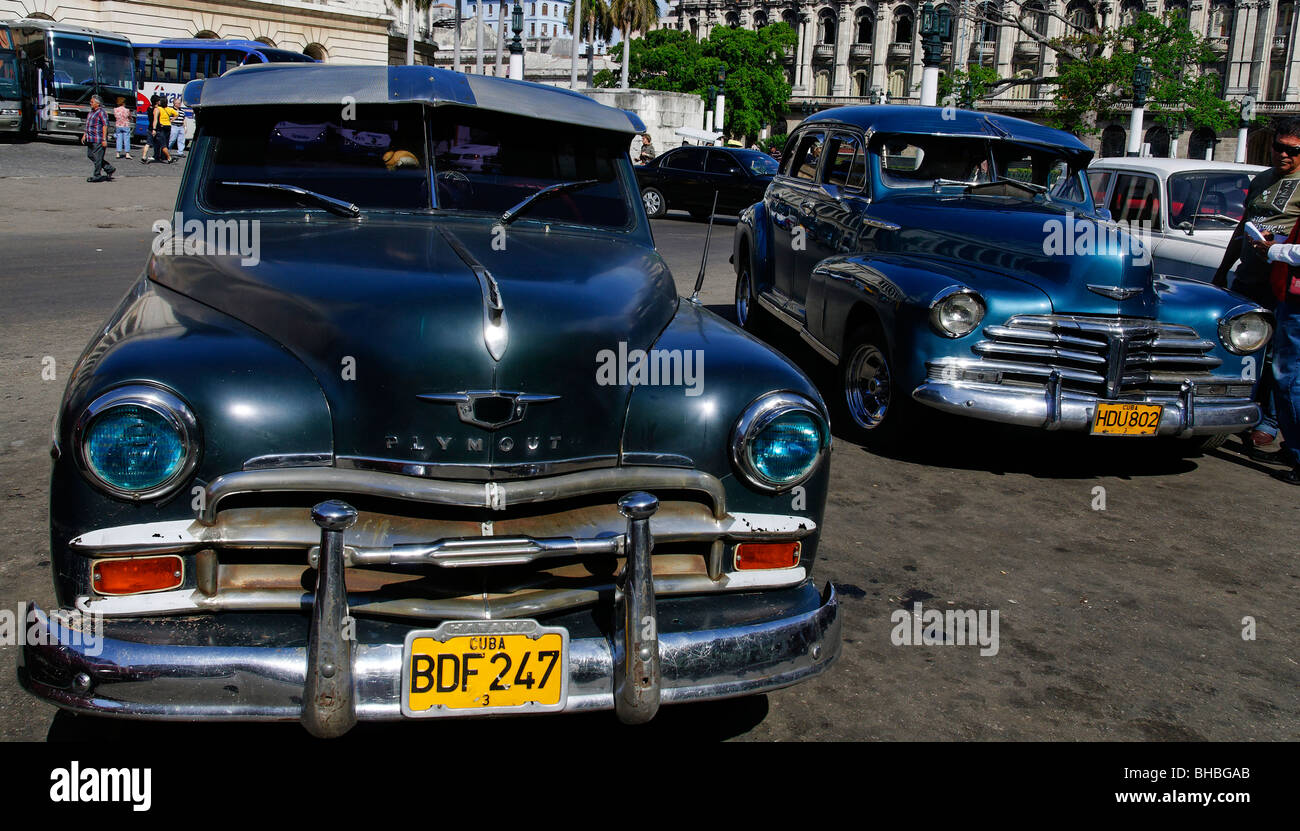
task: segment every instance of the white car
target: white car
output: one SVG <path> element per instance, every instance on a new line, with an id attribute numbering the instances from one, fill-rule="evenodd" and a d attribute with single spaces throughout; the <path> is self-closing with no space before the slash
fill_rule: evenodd
<path id="1" fill-rule="evenodd" d="M 1095 160 L 1088 167 L 1088 178 L 1096 205 L 1108 209 L 1111 220 L 1128 228 L 1136 226 L 1149 234 L 1156 274 L 1170 274 L 1209 282 L 1221 263 L 1227 243 L 1243 215 L 1246 191 L 1252 178 L 1268 168 L 1262 166 L 1187 159 L 1109 157 Z"/>

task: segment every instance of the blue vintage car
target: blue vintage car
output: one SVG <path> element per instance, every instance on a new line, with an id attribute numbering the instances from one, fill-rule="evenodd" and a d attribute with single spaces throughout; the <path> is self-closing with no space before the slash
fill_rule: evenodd
<path id="1" fill-rule="evenodd" d="M 1089 431 L 1098 435 L 1194 437 L 1204 446 L 1257 423 L 1255 384 L 1273 325 L 1270 313 L 1237 295 L 1181 276 L 1154 273 L 1143 227 L 1120 230 L 1096 220 L 1108 217 L 1094 203 L 1084 175 L 1092 151 L 1068 133 L 1000 115 L 943 108 L 870 106 L 829 109 L 805 120 L 792 135 L 780 171 L 762 201 L 743 212 L 734 239 L 737 317 L 751 331 L 774 322 L 794 329 L 816 352 L 838 367 L 840 425 L 864 442 L 881 441 L 897 432 L 914 403 L 975 418 L 1053 430 Z"/>
<path id="2" fill-rule="evenodd" d="M 643 126 L 637 117 L 565 90 L 426 67 L 362 67 L 275 64 L 242 68 L 186 87 L 199 127 L 172 218 L 162 222 L 141 276 L 89 345 L 71 375 L 54 430 L 49 539 L 58 609 L 35 611 L 18 673 L 27 690 L 70 711 L 175 720 L 299 720 L 317 736 L 337 736 L 358 721 L 608 709 L 629 723 L 649 720 L 663 702 L 732 697 L 788 685 L 824 671 L 840 652 L 838 599 L 811 581 L 828 485 L 829 418 L 814 384 L 787 359 L 701 306 L 682 299 L 654 244 L 626 147 Z"/>

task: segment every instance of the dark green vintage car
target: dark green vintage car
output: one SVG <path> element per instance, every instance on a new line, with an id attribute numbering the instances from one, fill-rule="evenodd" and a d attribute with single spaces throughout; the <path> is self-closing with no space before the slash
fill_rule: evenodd
<path id="1" fill-rule="evenodd" d="M 153 719 L 300 720 L 316 735 L 336 736 L 362 720 L 613 708 L 626 723 L 651 719 L 660 703 L 735 696 L 789 685 L 827 669 L 841 648 L 835 591 L 810 580 L 825 503 L 830 429 L 815 386 L 786 359 L 676 292 L 672 276 L 656 251 L 626 149 L 640 119 L 565 90 L 428 68 L 267 65 L 188 85 L 199 128 L 172 218 L 162 222 L 144 273 L 79 360 L 61 405 L 52 446 L 51 549 L 59 609 L 31 613 L 41 632 L 20 653 L 20 680 L 30 692 L 74 711 Z"/>

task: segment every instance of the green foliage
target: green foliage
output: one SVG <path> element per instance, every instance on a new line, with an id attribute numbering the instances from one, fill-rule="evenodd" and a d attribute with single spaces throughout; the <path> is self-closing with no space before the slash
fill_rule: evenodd
<path id="1" fill-rule="evenodd" d="M 579 35 L 580 39 L 593 38 L 597 41 L 603 40 L 607 41 L 611 38 L 614 28 L 614 23 L 608 3 L 603 0 L 582 0 L 582 27 Z M 574 30 L 573 20 L 574 12 L 573 4 L 571 2 L 565 9 L 565 22 L 570 31 Z"/>
<path id="2" fill-rule="evenodd" d="M 729 136 L 753 138 L 763 127 L 780 120 L 791 93 L 790 85 L 786 82 L 781 60 L 785 47 L 795 45 L 795 32 L 786 23 L 775 23 L 757 31 L 717 26 L 706 40 L 698 41 L 688 32 L 672 29 L 652 29 L 643 37 L 631 41 L 629 68 L 629 85 L 636 88 L 661 90 L 700 95 L 711 109 L 714 103 L 709 97 L 710 87 L 716 87 L 719 73 L 725 68 L 725 131 Z M 598 86 L 617 86 L 617 73 L 602 71 L 592 81 Z M 624 46 L 622 42 L 610 50 L 614 59 L 621 62 Z"/>
<path id="3" fill-rule="evenodd" d="M 1204 38 L 1189 29 L 1180 14 L 1168 14 L 1162 19 L 1143 12 L 1134 23 L 1103 33 L 1090 33 L 1059 39 L 1061 43 L 1091 56 L 1083 60 L 1063 61 L 1056 79 L 1056 97 L 1048 116 L 1052 125 L 1081 133 L 1097 133 L 1099 122 L 1121 119 L 1132 101 L 1135 70 L 1141 59 L 1151 65 L 1151 87 L 1147 97 L 1148 114 L 1152 121 L 1174 128 L 1184 119 L 1190 127 L 1207 127 L 1217 132 L 1236 125 L 1238 105 L 1222 100 L 1219 76 L 1200 73 L 1195 67 L 1218 60 Z"/>
<path id="4" fill-rule="evenodd" d="M 960 106 L 970 108 L 974 101 L 988 94 L 998 78 L 997 72 L 991 68 L 979 65 L 972 65 L 967 72 L 959 70 L 941 77 L 938 84 L 938 100 L 945 103 L 950 99 Z"/>
<path id="5" fill-rule="evenodd" d="M 778 135 L 774 135 L 766 139 L 760 140 L 757 145 L 760 150 L 771 155 L 773 149 L 783 151 L 789 138 L 788 134 L 783 133 Z"/>

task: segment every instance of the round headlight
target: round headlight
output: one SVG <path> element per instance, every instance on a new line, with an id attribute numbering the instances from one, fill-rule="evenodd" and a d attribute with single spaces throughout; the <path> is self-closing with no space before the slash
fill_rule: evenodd
<path id="1" fill-rule="evenodd" d="M 188 407 L 175 395 L 154 387 L 136 385 L 116 389 L 99 397 L 83 412 L 74 429 L 74 440 L 80 465 L 93 483 L 113 495 L 139 500 L 162 496 L 186 480 L 198 462 L 198 425 Z"/>
<path id="2" fill-rule="evenodd" d="M 1229 350 L 1237 354 L 1247 354 L 1258 350 L 1268 343 L 1273 333 L 1272 325 L 1267 315 L 1260 311 L 1255 310 L 1227 317 L 1219 323 L 1219 338 Z"/>
<path id="3" fill-rule="evenodd" d="M 934 328 L 943 335 L 954 338 L 966 336 L 976 329 L 985 316 L 986 308 L 984 301 L 977 293 L 968 289 L 958 288 L 950 288 L 941 293 L 932 303 L 930 309 L 930 319 Z"/>
<path id="4" fill-rule="evenodd" d="M 806 481 L 816 469 L 828 446 L 829 432 L 826 421 L 817 406 L 804 397 L 791 393 L 771 393 L 758 399 L 747 407 L 733 430 L 732 447 L 733 460 L 740 472 L 748 482 L 762 490 L 783 491 Z"/>

